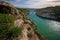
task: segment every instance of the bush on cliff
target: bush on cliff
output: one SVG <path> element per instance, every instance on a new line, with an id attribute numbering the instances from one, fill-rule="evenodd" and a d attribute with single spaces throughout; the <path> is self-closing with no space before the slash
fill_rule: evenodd
<path id="1" fill-rule="evenodd" d="M 10 15 L 2 13 L 0 13 L 0 40 L 12 40 L 12 39 L 20 34 L 21 34 L 22 31 L 21 28 L 17 27 L 14 27 L 14 22 L 16 18 L 14 15 Z"/>

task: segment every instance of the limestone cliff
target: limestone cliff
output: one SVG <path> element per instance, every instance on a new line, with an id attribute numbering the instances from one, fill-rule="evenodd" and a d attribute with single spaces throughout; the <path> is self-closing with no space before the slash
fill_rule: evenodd
<path id="1" fill-rule="evenodd" d="M 16 20 L 14 22 L 14 26 L 21 27 L 23 29 L 21 35 L 19 35 L 15 38 L 12 40 L 43 40 L 43 37 L 38 33 L 36 29 L 36 25 L 26 16 L 24 12 L 21 12 L 21 10 L 19 10 L 9 3 L 5 2 L 0 2 L 0 13 L 4 13 L 7 14 L 15 16 L 14 15 L 16 16 Z"/>
<path id="2" fill-rule="evenodd" d="M 49 7 L 38 9 L 36 9 L 36 15 L 40 17 L 41 18 L 52 20 L 60 22 L 60 6 L 53 6 L 55 7 L 51 6 L 53 7 Z"/>

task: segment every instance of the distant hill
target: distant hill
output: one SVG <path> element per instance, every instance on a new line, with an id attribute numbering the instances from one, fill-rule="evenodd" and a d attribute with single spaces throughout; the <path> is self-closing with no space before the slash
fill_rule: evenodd
<path id="1" fill-rule="evenodd" d="M 48 7 L 40 9 L 37 9 L 36 12 L 37 15 L 43 18 L 55 20 L 60 21 L 60 6 L 57 6 L 53 7 Z"/>

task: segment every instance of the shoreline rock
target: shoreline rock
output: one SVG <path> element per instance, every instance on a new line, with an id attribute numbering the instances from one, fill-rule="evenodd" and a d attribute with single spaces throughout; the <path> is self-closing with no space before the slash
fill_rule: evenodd
<path id="1" fill-rule="evenodd" d="M 52 21 L 56 21 L 60 22 L 60 20 L 58 20 L 54 18 L 45 17 L 40 15 L 36 14 L 37 16 L 43 19 L 52 20 Z"/>
<path id="2" fill-rule="evenodd" d="M 50 20 L 54 20 L 60 22 L 60 6 L 56 6 L 54 7 L 48 7 L 40 9 L 35 9 L 36 13 L 36 14 L 38 17 Z"/>

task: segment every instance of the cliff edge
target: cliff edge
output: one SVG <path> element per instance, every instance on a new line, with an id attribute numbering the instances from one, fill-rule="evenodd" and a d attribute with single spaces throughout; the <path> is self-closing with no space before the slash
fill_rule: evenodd
<path id="1" fill-rule="evenodd" d="M 27 10 L 23 10 L 21 11 L 21 9 L 18 9 L 14 7 L 12 4 L 3 1 L 2 2 L 0 2 L 0 23 L 1 25 L 0 25 L 1 27 L 0 26 L 1 34 L 0 34 L 0 40 L 44 40 L 42 35 L 42 36 L 37 32 L 36 25 L 25 14 L 28 14 L 28 11 Z M 2 31 L 1 29 L 6 29 Z M 3 28 L 2 28 L 2 25 L 4 25 Z M 2 35 L 2 33 L 4 34 Z M 24 12 L 24 11 L 26 11 Z M 1 21 L 2 21 L 2 22 Z M 8 25 L 7 24 L 8 24 Z M 7 26 L 6 25 L 7 25 Z M 7 30 L 6 30 L 7 29 Z"/>

